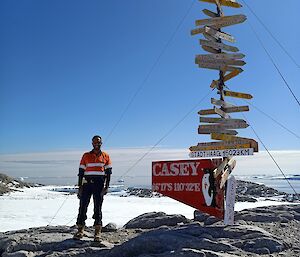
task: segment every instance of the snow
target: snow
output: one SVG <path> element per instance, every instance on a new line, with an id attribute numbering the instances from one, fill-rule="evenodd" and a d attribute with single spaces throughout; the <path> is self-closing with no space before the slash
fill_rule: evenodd
<path id="1" fill-rule="evenodd" d="M 26 188 L 21 191 L 8 194 L 0 197 L 0 232 L 23 229 L 32 227 L 47 226 L 51 221 L 51 225 L 74 225 L 76 222 L 76 218 L 78 210 L 79 202 L 76 196 L 55 191 L 57 187 L 53 186 L 42 186 L 44 187 Z M 122 227 L 127 222 L 131 219 L 143 213 L 155 211 L 161 211 L 170 214 L 181 214 L 189 218 L 193 218 L 194 208 L 188 206 L 172 199 L 167 197 L 155 198 L 142 198 L 133 196 L 125 197 L 120 197 L 120 194 L 115 192 L 105 196 L 102 210 L 103 212 L 103 224 L 105 225 L 110 222 L 116 223 L 118 227 Z M 254 208 L 260 206 L 280 205 L 284 202 L 265 200 L 261 200 L 255 203 L 244 203 L 240 202 L 236 203 L 235 208 L 237 211 L 248 208 Z M 93 209 L 92 199 L 88 211 L 88 216 L 87 225 L 90 227 L 93 223 L 92 215 Z"/>

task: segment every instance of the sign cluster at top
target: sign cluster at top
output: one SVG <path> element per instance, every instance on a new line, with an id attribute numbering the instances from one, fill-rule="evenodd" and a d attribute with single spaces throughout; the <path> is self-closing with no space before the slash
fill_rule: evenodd
<path id="1" fill-rule="evenodd" d="M 238 132 L 237 129 L 247 128 L 249 126 L 244 119 L 231 118 L 232 113 L 249 111 L 249 106 L 237 106 L 226 101 L 225 97 L 248 99 L 252 98 L 251 94 L 236 92 L 226 89 L 225 83 L 243 72 L 242 67 L 247 63 L 242 59 L 246 56 L 240 52 L 238 48 L 229 44 L 235 42 L 235 38 L 231 35 L 222 31 L 223 27 L 235 25 L 243 22 L 247 19 L 245 15 L 241 14 L 228 16 L 225 16 L 223 12 L 223 6 L 238 8 L 242 5 L 233 0 L 199 0 L 199 1 L 216 4 L 217 8 L 217 12 L 206 9 L 202 11 L 208 18 L 196 20 L 194 24 L 198 27 L 191 31 L 192 36 L 202 34 L 204 37 L 199 42 L 202 48 L 208 54 L 198 54 L 195 58 L 195 63 L 201 68 L 211 69 L 219 71 L 219 78 L 212 81 L 210 87 L 216 90 L 220 99 L 211 98 L 211 103 L 214 108 L 199 110 L 201 124 L 198 129 L 198 134 L 209 134 L 213 140 L 219 140 L 217 141 L 201 143 L 190 147 L 190 157 L 197 157 L 201 158 L 214 157 L 227 157 L 241 155 L 251 155 L 255 152 L 258 152 L 258 145 L 256 141 L 252 139 L 237 136 Z M 233 162 L 229 166 L 230 158 L 226 158 L 225 165 L 232 168 L 234 167 Z"/>

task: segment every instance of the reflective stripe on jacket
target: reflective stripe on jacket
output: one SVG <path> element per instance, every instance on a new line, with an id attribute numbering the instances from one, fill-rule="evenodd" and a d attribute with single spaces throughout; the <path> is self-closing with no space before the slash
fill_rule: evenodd
<path id="1" fill-rule="evenodd" d="M 88 152 L 86 152 L 82 157 L 79 168 L 83 169 L 84 171 L 84 175 L 105 175 L 105 170 L 111 168 L 111 161 L 109 155 L 106 153 L 101 151 L 99 155 L 97 155 L 92 151 Z"/>

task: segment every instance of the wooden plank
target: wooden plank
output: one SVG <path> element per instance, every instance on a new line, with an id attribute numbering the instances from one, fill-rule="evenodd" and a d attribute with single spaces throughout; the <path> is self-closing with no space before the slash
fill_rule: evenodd
<path id="1" fill-rule="evenodd" d="M 209 41 L 212 42 L 218 42 L 218 39 L 217 39 L 205 32 L 203 32 L 203 36 Z"/>
<path id="2" fill-rule="evenodd" d="M 223 81 L 225 82 L 236 76 L 242 72 L 244 71 L 241 68 L 240 70 L 236 69 L 237 70 L 234 70 L 228 74 L 224 76 Z M 217 88 L 218 86 L 219 80 L 213 80 L 210 86 L 212 88 Z"/>
<path id="3" fill-rule="evenodd" d="M 211 47 L 206 46 L 202 46 L 203 50 L 205 50 L 205 51 L 215 54 L 220 52 L 218 50 Z"/>
<path id="4" fill-rule="evenodd" d="M 228 163 L 226 168 L 222 175 L 221 176 L 220 188 L 223 188 L 229 176 L 236 165 L 236 160 L 231 159 Z"/>
<path id="5" fill-rule="evenodd" d="M 236 192 L 236 184 L 237 184 L 235 179 L 234 176 L 230 176 L 227 183 L 226 196 L 226 201 L 224 217 L 224 224 L 227 225 L 234 225 L 234 214 L 235 216 L 234 209 Z"/>
<path id="6" fill-rule="evenodd" d="M 231 123 L 233 124 L 227 123 L 228 124 L 224 123 L 214 123 L 216 124 L 200 125 L 199 128 L 201 127 L 203 129 L 215 128 L 216 130 L 220 129 L 218 130 L 225 129 L 236 129 L 247 128 L 249 125 L 246 123 Z"/>
<path id="7" fill-rule="evenodd" d="M 211 139 L 217 140 L 232 141 L 234 141 L 243 144 L 243 142 L 249 142 L 251 146 L 254 150 L 254 152 L 258 152 L 258 142 L 253 139 L 241 137 L 238 137 L 226 134 L 218 133 L 212 133 L 211 135 Z"/>
<path id="8" fill-rule="evenodd" d="M 240 53 L 235 54 L 219 53 L 217 54 L 204 54 L 196 55 L 196 59 L 199 60 L 226 60 L 241 59 L 245 57 L 245 55 Z"/>
<path id="9" fill-rule="evenodd" d="M 191 35 L 194 35 L 201 34 L 205 32 L 205 28 L 197 28 L 192 30 L 191 31 Z"/>
<path id="10" fill-rule="evenodd" d="M 213 171 L 214 177 L 215 178 L 217 178 L 223 171 L 228 162 L 229 162 L 230 158 L 229 156 L 228 158 L 226 157 L 218 167 Z"/>
<path id="11" fill-rule="evenodd" d="M 211 103 L 214 105 L 216 105 L 224 107 L 233 107 L 236 106 L 232 104 L 224 101 L 222 100 L 218 100 L 214 98 L 211 98 Z"/>
<path id="12" fill-rule="evenodd" d="M 230 130 L 224 129 L 213 127 L 209 129 L 202 129 L 199 125 L 198 130 L 198 134 L 204 134 L 219 133 L 231 135 L 237 135 L 238 133 L 238 132 L 234 130 Z"/>
<path id="13" fill-rule="evenodd" d="M 215 42 L 211 40 L 207 40 L 201 39 L 199 41 L 200 45 L 205 46 L 211 47 L 217 49 L 224 50 L 232 52 L 238 52 L 239 50 L 238 48 L 233 46 L 227 45 L 223 43 Z M 213 38 L 213 37 L 206 33 L 203 33 L 203 35 L 208 35 L 208 36 Z"/>
<path id="14" fill-rule="evenodd" d="M 209 26 L 213 27 L 217 29 L 241 23 L 245 21 L 247 19 L 245 15 L 239 14 L 241 15 L 235 15 L 219 17 L 210 18 L 206 19 L 196 20 L 195 23 L 196 26 Z"/>
<path id="15" fill-rule="evenodd" d="M 219 4 L 223 5 L 224 6 L 236 8 L 239 8 L 243 6 L 235 1 L 225 0 L 219 0 Z M 214 0 L 198 0 L 200 1 L 209 3 L 216 4 L 216 1 Z"/>
<path id="16" fill-rule="evenodd" d="M 249 106 L 237 106 L 233 107 L 228 107 L 224 108 L 224 110 L 226 113 L 239 112 L 249 111 Z"/>
<path id="17" fill-rule="evenodd" d="M 221 39 L 234 43 L 235 41 L 234 37 L 226 33 L 218 31 L 210 27 L 206 26 L 204 28 L 206 33 L 207 33 L 217 39 Z"/>
<path id="18" fill-rule="evenodd" d="M 202 12 L 206 15 L 213 18 L 214 17 L 218 17 L 218 14 L 207 9 L 203 9 Z"/>
<path id="19" fill-rule="evenodd" d="M 192 146 L 189 148 L 191 152 L 192 151 L 199 151 L 216 150 L 232 149 L 241 148 L 250 148 L 250 144 L 249 143 L 241 144 L 220 144 L 217 142 L 212 142 L 217 144 L 209 146 L 202 146 L 196 145 L 198 146 Z"/>
<path id="20" fill-rule="evenodd" d="M 216 114 L 214 109 L 203 109 L 205 110 L 201 110 L 197 113 L 200 115 L 207 115 Z"/>
<path id="21" fill-rule="evenodd" d="M 238 98 L 248 99 L 252 99 L 254 97 L 250 94 L 249 94 L 237 92 L 230 91 L 224 90 L 224 95 L 227 96 Z"/>
<path id="22" fill-rule="evenodd" d="M 215 113 L 221 116 L 222 118 L 229 119 L 230 117 L 227 113 L 222 110 L 218 108 L 214 107 L 214 109 Z"/>
<path id="23" fill-rule="evenodd" d="M 212 64 L 223 65 L 227 65 L 242 66 L 246 64 L 245 62 L 241 60 L 227 59 L 207 59 L 209 58 L 203 59 L 201 59 L 197 58 L 201 55 L 197 55 L 195 59 L 195 63 L 198 64 L 203 64 L 205 65 L 207 63 Z"/>
<path id="24" fill-rule="evenodd" d="M 232 70 L 238 69 L 242 72 L 243 70 L 242 69 L 237 67 L 224 65 L 223 64 L 207 63 L 202 63 L 197 65 L 201 68 L 204 68 L 216 70 L 220 70 L 224 71 L 225 70 L 230 71 L 234 71 Z"/>
<path id="25" fill-rule="evenodd" d="M 253 149 L 251 148 L 242 148 L 240 149 L 233 149 L 217 150 L 199 151 L 191 151 L 189 155 L 192 158 L 210 158 L 208 157 L 216 158 L 232 156 L 244 156 L 253 155 Z"/>
<path id="26" fill-rule="evenodd" d="M 223 123 L 227 124 L 238 123 L 246 123 L 246 121 L 242 119 L 226 119 L 222 118 L 208 117 L 200 117 L 200 122 L 211 123 Z"/>

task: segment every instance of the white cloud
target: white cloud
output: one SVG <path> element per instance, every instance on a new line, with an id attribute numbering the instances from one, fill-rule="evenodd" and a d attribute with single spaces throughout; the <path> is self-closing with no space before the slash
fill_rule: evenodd
<path id="1" fill-rule="evenodd" d="M 34 153 L 0 155 L 0 172 L 17 177 L 26 177 L 35 178 L 35 181 L 41 181 L 42 183 L 65 184 L 63 183 L 75 184 L 77 179 L 78 166 L 83 151 L 64 151 L 60 152 Z M 111 149 L 107 150 L 111 157 L 113 164 L 113 182 L 126 173 L 124 179 L 126 184 L 133 185 L 150 185 L 151 181 L 151 162 L 157 160 L 165 160 L 188 159 L 189 149 L 173 149 L 161 148 L 149 152 L 150 147 L 148 148 L 125 148 Z M 270 157 L 267 152 L 263 151 L 252 156 L 236 157 L 237 164 L 233 174 L 240 175 L 272 175 L 280 174 L 280 172 Z M 295 174 L 299 173 L 300 167 L 300 151 L 271 151 L 272 155 L 283 171 L 287 174 Z M 148 153 L 144 158 L 142 158 L 147 151 Z"/>

